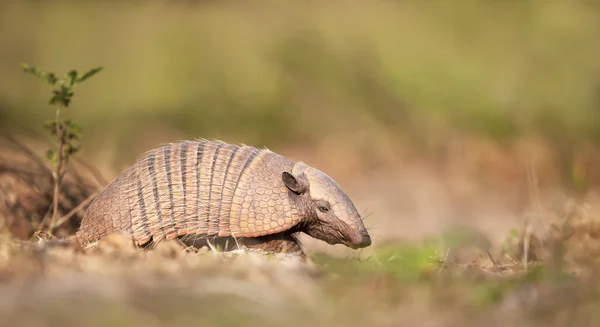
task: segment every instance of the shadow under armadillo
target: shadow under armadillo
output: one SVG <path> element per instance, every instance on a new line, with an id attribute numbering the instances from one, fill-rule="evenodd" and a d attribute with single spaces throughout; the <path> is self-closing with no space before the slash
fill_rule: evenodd
<path id="1" fill-rule="evenodd" d="M 266 253 L 285 253 L 297 255 L 301 257 L 306 256 L 300 244 L 295 235 L 296 231 L 287 231 L 281 233 L 259 237 L 243 237 L 237 238 L 229 236 L 225 237 L 218 237 L 193 234 L 177 237 L 176 239 L 185 246 L 197 249 L 205 248 L 213 248 L 219 251 L 228 252 L 246 248 L 252 250 L 257 250 Z M 152 240 L 140 246 L 145 249 L 151 249 L 157 243 Z"/>

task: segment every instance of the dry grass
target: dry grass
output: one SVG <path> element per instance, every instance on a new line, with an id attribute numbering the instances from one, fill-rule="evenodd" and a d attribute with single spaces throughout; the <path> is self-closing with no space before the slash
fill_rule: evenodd
<path id="1" fill-rule="evenodd" d="M 349 325 L 389 326 L 408 325 L 437 326 L 516 325 L 585 326 L 600 323 L 600 316 L 595 309 L 598 277 L 600 242 L 600 202 L 590 194 L 587 201 L 542 195 L 539 187 L 544 184 L 531 174 L 521 187 L 528 186 L 527 209 L 513 219 L 524 222 L 501 243 L 493 239 L 504 232 L 494 229 L 494 220 L 486 217 L 490 209 L 477 212 L 467 226 L 442 231 L 435 236 L 431 229 L 425 238 L 399 242 L 397 229 L 374 237 L 375 244 L 363 252 L 344 257 L 331 247 L 309 248 L 312 261 L 307 265 L 290 256 L 267 256 L 255 253 L 220 253 L 188 251 L 174 242 L 163 243 L 152 251 L 135 250 L 126 239 L 114 237 L 101 242 L 98 247 L 83 251 L 67 246 L 54 246 L 44 241 L 21 241 L 7 233 L 2 235 L 0 242 L 0 313 L 3 325 L 36 326 L 186 326 L 192 324 L 223 326 L 243 324 L 249 326 L 316 326 Z M 488 147 L 470 147 L 473 152 L 462 158 L 454 152 L 446 171 L 415 182 L 410 189 L 431 196 L 434 192 L 431 182 L 450 181 L 444 190 L 454 194 L 447 200 L 458 203 L 481 202 L 486 188 L 511 175 L 509 155 L 499 155 Z M 373 210 L 384 223 L 392 224 L 399 214 L 386 216 L 382 210 L 401 198 L 389 172 L 382 183 L 372 179 L 360 186 L 363 192 L 377 191 L 376 195 L 393 194 Z M 487 162 L 488 181 L 478 176 L 477 160 Z M 418 232 L 419 222 L 406 220 L 407 234 Z M 518 183 L 508 183 L 497 191 L 516 192 Z M 459 178 L 465 171 L 475 172 L 470 180 Z M 431 198 L 425 197 L 422 206 L 431 206 Z M 491 226 L 484 232 L 472 225 Z M 418 163 L 425 174 L 429 173 L 422 161 Z M 474 178 L 479 182 L 464 188 Z M 549 174 L 544 174 L 543 180 L 548 184 Z M 549 164 L 542 159 L 539 168 Z M 35 182 L 21 186 L 35 187 Z M 2 230 L 7 226 L 3 216 Z"/>
<path id="2" fill-rule="evenodd" d="M 541 324 L 552 326 L 592 326 L 600 322 L 596 304 L 600 246 L 599 213 L 584 205 L 571 205 L 556 211 L 546 211 L 544 228 L 533 232 L 527 268 L 521 263 L 523 237 L 510 238 L 504 248 L 490 248 L 484 237 L 465 229 L 456 230 L 422 243 L 379 243 L 367 259 L 334 258 L 323 253 L 312 253 L 310 262 L 306 264 L 289 255 L 267 256 L 255 253 L 221 253 L 185 250 L 176 242 L 161 243 L 152 252 L 135 249 L 127 239 L 115 236 L 100 242 L 98 246 L 84 251 L 43 241 L 18 241 L 5 233 L 0 240 L 0 312 L 3 326 L 39 326 L 186 326 L 193 324 L 224 326 L 243 324 L 247 326 L 320 326 L 343 325 L 395 326 L 402 325 L 439 326 L 475 326 L 484 323 L 489 326 L 536 326 Z"/>
<path id="3" fill-rule="evenodd" d="M 25 143 L 19 138 L 0 134 L 0 192 L 3 196 L 0 200 L 0 217 L 6 220 L 6 225 L 12 234 L 22 239 L 29 239 L 38 231 L 38 227 L 45 217 L 51 215 L 53 194 L 53 182 L 51 168 L 46 160 L 36 150 L 30 146 L 31 142 Z M 58 206 L 58 214 L 63 222 L 56 231 L 56 235 L 63 236 L 71 234 L 78 228 L 83 212 L 100 187 L 106 185 L 106 181 L 98 175 L 92 166 L 91 171 L 77 160 L 67 169 L 68 173 L 62 183 Z"/>
<path id="4" fill-rule="evenodd" d="M 374 237 L 374 245 L 361 253 L 351 252 L 351 256 L 335 255 L 333 247 L 310 248 L 311 261 L 307 266 L 293 257 L 264 256 L 256 253 L 222 254 L 189 251 L 172 242 L 162 244 L 153 251 L 134 250 L 127 240 L 117 237 L 105 240 L 96 248 L 82 252 L 68 246 L 52 246 L 42 241 L 20 241 L 5 233 L 0 240 L 0 312 L 4 325 L 37 326 L 135 326 L 139 325 L 164 326 L 199 324 L 221 326 L 244 324 L 248 326 L 316 326 L 349 325 L 389 326 L 408 325 L 438 326 L 515 325 L 585 326 L 600 322 L 600 315 L 595 311 L 599 263 L 600 235 L 597 228 L 600 221 L 599 201 L 590 193 L 585 201 L 545 195 L 537 188 L 552 189 L 549 160 L 538 160 L 536 173 L 545 172 L 541 181 L 530 172 L 529 179 L 519 161 L 493 147 L 477 145 L 475 140 L 464 140 L 470 152 L 462 156 L 456 152 L 439 162 L 448 166 L 442 172 L 419 161 L 396 171 L 409 171 L 418 165 L 429 180 L 415 178 L 406 192 L 427 194 L 419 205 L 430 207 L 437 199 L 431 197 L 439 183 L 445 182 L 445 199 L 460 208 L 484 200 L 484 190 L 492 185 L 499 192 L 517 192 L 527 210 L 511 217 L 523 223 L 502 244 L 493 239 L 504 233 L 494 227 L 498 222 L 486 216 L 492 211 L 487 204 L 507 199 L 499 196 L 487 199 L 464 226 L 435 234 L 430 230 L 424 240 L 398 241 L 399 230 L 387 228 L 387 233 Z M 359 183 L 358 197 L 371 192 L 382 199 L 380 205 L 370 208 L 385 227 L 399 222 L 394 220 L 400 213 L 385 214 L 384 209 L 394 209 L 402 195 L 393 183 L 394 171 L 389 170 L 381 181 L 370 178 Z M 405 220 L 406 234 L 416 233 L 427 221 L 423 215 L 424 222 Z M 437 207 L 432 214 L 443 215 L 443 207 Z M 510 183 L 500 184 L 508 176 L 514 176 Z M 402 199 L 405 204 L 414 205 L 413 199 Z M 328 161 L 325 155 L 315 161 Z M 529 250 L 524 262 L 524 247 Z M 488 225 L 486 232 L 477 228 Z M 35 187 L 35 182 L 22 186 Z"/>

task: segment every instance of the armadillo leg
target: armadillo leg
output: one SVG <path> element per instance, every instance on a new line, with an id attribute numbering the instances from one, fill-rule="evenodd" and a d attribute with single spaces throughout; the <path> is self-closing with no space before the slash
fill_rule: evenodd
<path id="1" fill-rule="evenodd" d="M 230 251 L 238 249 L 238 246 L 244 247 L 268 253 L 288 253 L 298 255 L 304 259 L 306 256 L 297 240 L 288 232 L 253 238 L 216 237 L 194 237 L 191 235 L 180 236 L 179 239 L 184 245 L 197 248 L 208 247 L 214 247 L 222 251 Z"/>
<path id="2" fill-rule="evenodd" d="M 270 253 L 287 253 L 299 255 L 302 257 L 306 256 L 297 240 L 289 233 L 281 233 L 262 237 L 242 239 L 242 243 L 249 248 L 259 250 Z"/>

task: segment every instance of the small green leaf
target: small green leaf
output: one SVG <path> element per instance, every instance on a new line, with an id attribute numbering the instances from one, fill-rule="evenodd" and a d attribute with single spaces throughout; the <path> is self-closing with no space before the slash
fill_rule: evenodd
<path id="1" fill-rule="evenodd" d="M 56 164 L 57 160 L 57 153 L 53 150 L 51 149 L 47 151 L 46 155 L 46 159 L 52 163 L 54 165 Z"/>
<path id="2" fill-rule="evenodd" d="M 58 80 L 55 74 L 51 72 L 45 72 L 41 70 L 37 67 L 31 66 L 27 64 L 23 63 L 19 64 L 23 69 L 25 72 L 30 73 L 36 77 L 45 79 L 49 84 L 54 85 Z"/>
<path id="3" fill-rule="evenodd" d="M 46 76 L 46 78 L 47 82 L 52 85 L 55 85 L 58 80 L 55 74 L 51 72 Z"/>
<path id="4" fill-rule="evenodd" d="M 33 74 L 33 75 L 38 77 L 42 77 L 43 73 L 39 68 L 23 63 L 20 64 L 20 65 L 23 69 L 25 72 Z"/>
<path id="5" fill-rule="evenodd" d="M 69 130 L 66 134 L 67 139 L 72 140 L 80 140 L 80 134 L 78 133 L 72 132 L 74 131 Z"/>
<path id="6" fill-rule="evenodd" d="M 91 77 L 96 74 L 102 70 L 103 70 L 103 67 L 97 67 L 95 68 L 94 68 L 82 75 L 78 78 L 77 82 L 80 83 Z"/>
<path id="7" fill-rule="evenodd" d="M 58 102 L 62 102 L 62 95 L 59 93 L 57 93 L 50 99 L 49 104 L 54 104 Z"/>
<path id="8" fill-rule="evenodd" d="M 69 86 L 73 86 L 77 80 L 77 76 L 78 76 L 77 70 L 72 70 L 68 72 L 66 76 L 66 80 L 68 81 L 67 85 Z"/>
<path id="9" fill-rule="evenodd" d="M 43 125 L 43 127 L 49 130 L 52 135 L 56 135 L 56 122 L 52 120 L 48 120 L 50 121 L 46 121 Z"/>
<path id="10" fill-rule="evenodd" d="M 70 126 L 73 132 L 78 134 L 82 132 L 82 129 L 80 125 L 76 123 L 72 122 L 70 122 Z"/>
<path id="11" fill-rule="evenodd" d="M 65 144 L 64 155 L 65 160 L 68 160 L 71 155 L 79 151 L 79 147 L 73 145 L 69 143 Z"/>
<path id="12" fill-rule="evenodd" d="M 46 158 L 49 160 L 51 160 L 52 159 L 54 155 L 54 151 L 52 149 L 48 149 L 50 150 L 47 150 L 46 154 Z"/>

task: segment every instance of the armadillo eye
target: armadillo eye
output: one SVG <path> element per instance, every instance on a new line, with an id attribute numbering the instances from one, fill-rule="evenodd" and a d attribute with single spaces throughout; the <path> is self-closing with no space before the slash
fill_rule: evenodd
<path id="1" fill-rule="evenodd" d="M 324 206 L 319 206 L 318 208 L 321 212 L 326 213 L 330 210 L 326 207 Z"/>

